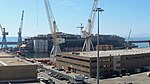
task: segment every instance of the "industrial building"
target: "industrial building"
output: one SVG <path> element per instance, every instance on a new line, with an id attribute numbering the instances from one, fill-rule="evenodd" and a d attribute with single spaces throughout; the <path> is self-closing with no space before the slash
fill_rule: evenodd
<path id="1" fill-rule="evenodd" d="M 16 82 L 31 81 L 36 81 L 37 79 L 37 70 L 36 72 L 37 68 L 37 65 L 35 65 L 31 63 L 16 57 L 3 52 L 0 52 L 0 82 Z"/>
<path id="2" fill-rule="evenodd" d="M 100 51 L 100 59 L 99 57 L 100 67 L 99 65 L 100 74 L 98 75 L 105 77 L 110 76 L 114 74 L 120 73 L 124 73 L 128 72 L 129 73 L 133 73 L 137 71 L 138 70 L 143 70 L 144 67 L 149 66 L 150 66 L 150 48 L 143 48 L 141 49 L 132 49 L 118 50 Z M 84 75 L 91 77 L 96 77 L 97 67 L 97 51 L 92 51 L 90 52 L 66 52 L 57 54 L 56 61 L 56 66 L 57 68 L 61 68 L 72 72 Z"/>

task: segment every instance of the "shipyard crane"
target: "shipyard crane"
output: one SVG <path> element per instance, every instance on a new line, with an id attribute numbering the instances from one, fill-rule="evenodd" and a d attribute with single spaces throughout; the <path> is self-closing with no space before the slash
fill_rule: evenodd
<path id="1" fill-rule="evenodd" d="M 6 35 L 8 35 L 8 32 L 5 31 L 5 27 L 4 29 L 0 23 L 0 27 L 2 32 L 2 37 L 3 35 L 2 39 L 2 43 L 1 47 L 2 49 L 6 49 L 7 47 Z"/>
<path id="2" fill-rule="evenodd" d="M 19 48 L 20 51 L 20 47 L 22 43 L 22 38 L 21 33 L 22 35 L 23 22 L 24 15 L 24 11 L 23 9 L 22 13 L 20 25 L 18 35 L 18 41 L 17 45 Z"/>
<path id="3" fill-rule="evenodd" d="M 129 41 L 131 34 L 132 30 L 130 29 L 128 37 L 128 41 Z"/>
<path id="4" fill-rule="evenodd" d="M 48 20 L 49 26 L 50 27 L 53 39 L 53 46 L 51 51 L 50 54 L 51 57 L 55 57 L 57 52 L 61 52 L 60 46 L 59 45 L 65 42 L 65 39 L 61 38 L 61 36 L 59 36 L 58 31 L 58 30 L 55 19 L 53 15 L 53 12 L 52 12 L 49 0 L 44 0 L 46 11 Z"/>
<path id="5" fill-rule="evenodd" d="M 129 40 L 131 35 L 132 29 L 130 29 L 129 34 L 127 40 L 127 49 L 129 49 L 133 46 L 130 46 Z"/>
<path id="6" fill-rule="evenodd" d="M 82 26 L 76 27 L 81 29 L 81 34 L 82 32 L 82 30 L 84 27 L 81 22 L 81 25 Z"/>
<path id="7" fill-rule="evenodd" d="M 85 40 L 82 50 L 82 51 L 87 50 L 85 51 L 90 51 L 91 50 L 91 46 L 93 51 L 94 49 L 94 48 L 93 44 L 91 40 L 91 36 L 93 28 L 94 28 L 94 24 L 96 13 L 97 12 L 93 10 L 96 10 L 98 4 L 98 0 L 94 0 L 94 1 L 91 12 L 89 17 L 87 27 L 86 25 L 86 30 L 82 31 L 81 36 L 81 37 L 86 39 Z"/>

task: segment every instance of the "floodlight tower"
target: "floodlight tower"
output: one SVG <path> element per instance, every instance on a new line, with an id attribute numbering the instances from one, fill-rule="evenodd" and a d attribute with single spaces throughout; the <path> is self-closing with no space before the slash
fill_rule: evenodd
<path id="1" fill-rule="evenodd" d="M 99 84 L 99 12 L 101 12 L 101 14 L 104 10 L 100 8 L 95 9 L 97 10 L 92 10 L 98 12 L 98 30 L 97 43 L 98 48 L 97 51 L 97 84 Z"/>

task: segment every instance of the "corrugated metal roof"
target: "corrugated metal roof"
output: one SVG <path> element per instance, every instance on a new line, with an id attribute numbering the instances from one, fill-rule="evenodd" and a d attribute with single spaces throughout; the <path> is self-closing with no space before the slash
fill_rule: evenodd
<path id="1" fill-rule="evenodd" d="M 102 51 L 98 52 L 100 53 L 100 57 L 113 56 L 126 55 L 132 55 L 137 54 L 150 53 L 150 48 L 136 48 L 134 49 L 130 49 L 116 50 Z M 97 57 L 97 51 L 92 51 L 88 52 L 75 52 L 79 54 L 76 56 L 90 57 Z M 68 52 L 70 53 L 64 53 L 67 54 L 72 54 L 72 52 Z"/>
<path id="2" fill-rule="evenodd" d="M 11 55 L 4 52 L 0 52 L 0 66 L 10 66 L 19 65 L 17 66 L 22 65 L 33 65 L 33 64 L 21 59 L 17 57 L 15 57 Z"/>

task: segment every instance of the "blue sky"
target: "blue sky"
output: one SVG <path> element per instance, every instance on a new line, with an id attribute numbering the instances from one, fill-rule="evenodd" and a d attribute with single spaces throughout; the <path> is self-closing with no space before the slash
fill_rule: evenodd
<path id="1" fill-rule="evenodd" d="M 150 25 L 150 10 L 149 12 L 150 6 L 150 0 L 99 0 L 99 4 L 98 7 L 102 7 L 105 11 L 103 13 L 100 17 L 101 22 L 101 26 L 100 33 L 103 34 L 113 34 L 121 36 L 125 36 L 127 37 L 130 30 L 131 28 L 132 30 L 131 36 L 139 36 L 150 37 L 149 29 Z M 23 10 L 25 11 L 24 22 L 23 31 L 23 35 L 24 37 L 29 36 L 34 36 L 40 34 L 45 34 L 50 33 L 50 29 L 48 23 L 44 4 L 44 0 L 1 0 L 0 5 L 0 24 L 7 29 L 5 30 L 9 32 L 9 36 L 17 36 L 18 29 L 20 24 L 21 12 Z M 51 7 L 56 21 L 58 26 L 59 30 L 63 32 L 76 34 L 80 34 L 80 30 L 75 27 L 80 26 L 81 22 L 85 27 L 87 24 L 87 20 L 91 11 L 91 9 L 94 0 L 50 0 Z M 94 35 L 97 31 L 97 20 L 96 18 L 95 25 L 93 31 Z M 37 23 L 38 21 L 38 26 L 37 27 Z M 38 20 L 37 19 L 38 16 Z"/>

